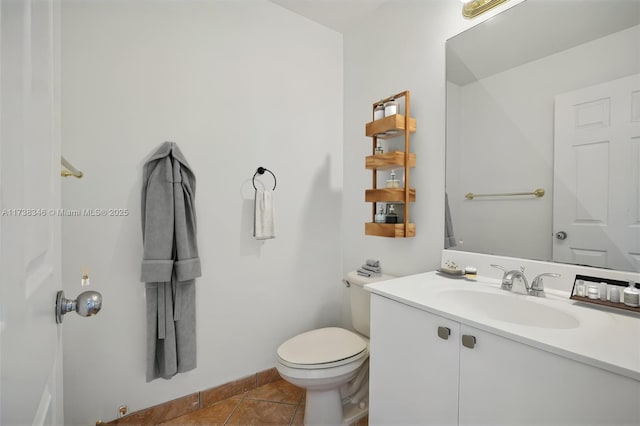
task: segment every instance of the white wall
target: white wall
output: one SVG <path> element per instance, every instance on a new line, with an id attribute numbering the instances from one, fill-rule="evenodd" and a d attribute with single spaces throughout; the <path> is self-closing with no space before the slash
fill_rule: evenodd
<path id="1" fill-rule="evenodd" d="M 607 36 L 460 87 L 449 84 L 450 93 L 458 93 L 454 101 L 461 105 L 457 122 L 450 122 L 449 140 L 458 136 L 459 142 L 448 161 L 455 165 L 447 169 L 447 187 L 456 237 L 464 242 L 455 249 L 545 260 L 552 259 L 553 185 L 554 96 L 560 94 L 623 77 L 640 71 L 638 57 L 628 53 L 636 51 L 640 34 L 640 25 Z M 531 191 L 541 187 L 547 192 L 543 198 L 466 201 L 463 195 L 469 192 L 482 193 Z"/>
<path id="2" fill-rule="evenodd" d="M 104 306 L 98 316 L 86 319 L 68 314 L 64 324 L 64 344 L 66 424 L 92 424 L 98 419 L 109 420 L 117 417 L 117 407 L 124 403 L 133 411 L 223 383 L 274 366 L 276 346 L 300 331 L 340 323 L 342 302 L 340 218 L 342 188 L 343 56 L 341 35 L 265 1 L 68 1 L 63 2 L 63 154 L 86 174 L 82 180 L 63 180 L 63 207 L 68 208 L 127 208 L 128 217 L 68 217 L 63 219 L 63 276 L 67 297 L 79 294 L 82 268 L 89 268 L 93 287 L 104 295 Z M 169 380 L 145 381 L 145 315 L 144 284 L 139 281 L 142 250 L 140 215 L 141 167 L 147 155 L 165 140 L 177 141 L 198 179 L 196 197 L 199 244 L 203 275 L 197 282 L 198 368 Z M 253 189 L 250 179 L 259 165 L 276 173 L 277 239 L 261 242 L 252 239 Z M 274 183 L 268 175 L 261 180 L 268 186 Z"/>
<path id="3" fill-rule="evenodd" d="M 351 270 L 361 265 L 366 258 L 379 258 L 386 273 L 404 275 L 432 270 L 439 266 L 444 239 L 445 117 L 445 41 L 459 32 L 519 3 L 515 1 L 508 2 L 473 20 L 465 20 L 461 14 L 462 3 L 450 0 L 416 1 L 393 1 L 378 9 L 370 18 L 344 34 L 345 98 L 344 157 L 343 242 L 344 250 L 343 271 Z M 411 186 L 416 188 L 416 202 L 410 206 L 410 220 L 416 224 L 416 238 L 392 239 L 364 235 L 364 223 L 371 220 L 371 204 L 363 202 L 365 189 L 371 186 L 371 172 L 364 169 L 364 158 L 371 153 L 371 140 L 364 136 L 365 123 L 371 120 L 371 106 L 375 101 L 404 90 L 410 90 L 412 115 L 417 119 L 417 131 L 412 138 L 412 150 L 417 156 L 417 167 L 411 170 Z"/>

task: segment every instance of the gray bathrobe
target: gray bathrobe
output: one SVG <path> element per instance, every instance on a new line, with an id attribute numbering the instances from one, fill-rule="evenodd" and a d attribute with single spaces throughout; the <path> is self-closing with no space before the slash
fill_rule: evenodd
<path id="1" fill-rule="evenodd" d="M 151 156 L 145 164 L 143 170 L 142 200 L 142 226 L 144 250 L 140 280 L 146 283 L 147 329 L 147 382 L 159 377 L 168 379 L 177 373 L 194 369 L 196 365 L 195 302 L 195 278 L 202 276 L 196 241 L 196 223 L 194 199 L 195 193 L 195 176 L 175 142 L 164 142 Z"/>

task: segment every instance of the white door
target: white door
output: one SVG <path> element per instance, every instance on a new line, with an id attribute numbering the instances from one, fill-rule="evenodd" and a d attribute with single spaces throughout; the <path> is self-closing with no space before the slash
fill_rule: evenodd
<path id="1" fill-rule="evenodd" d="M 52 210 L 60 206 L 60 145 L 58 119 L 59 3 L 55 0 L 0 0 L 0 299 L 0 425 L 63 425 L 61 328 L 55 324 L 54 308 L 56 293 L 61 287 L 60 221 Z"/>
<path id="2" fill-rule="evenodd" d="M 553 248 L 553 259 L 561 262 L 590 265 L 616 269 L 640 271 L 640 129 L 640 73 L 623 78 L 557 96 L 555 100 L 555 120 Z"/>

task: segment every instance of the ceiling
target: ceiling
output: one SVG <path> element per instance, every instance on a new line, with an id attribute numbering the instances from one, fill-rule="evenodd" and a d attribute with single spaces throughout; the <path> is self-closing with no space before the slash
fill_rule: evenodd
<path id="1" fill-rule="evenodd" d="M 385 3 L 392 0 L 270 0 L 271 2 L 281 6 L 293 12 L 334 30 L 338 32 L 343 33 L 347 30 L 354 24 Z"/>

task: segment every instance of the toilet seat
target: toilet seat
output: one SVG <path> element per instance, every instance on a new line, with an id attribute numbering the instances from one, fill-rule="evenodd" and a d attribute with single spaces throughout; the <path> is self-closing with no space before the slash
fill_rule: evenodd
<path id="1" fill-rule="evenodd" d="M 335 367 L 353 362 L 368 355 L 368 344 L 362 337 L 348 330 L 336 327 L 328 327 L 314 330 L 297 335 L 283 343 L 277 350 L 278 361 L 291 368 L 308 369 L 318 369 Z"/>

